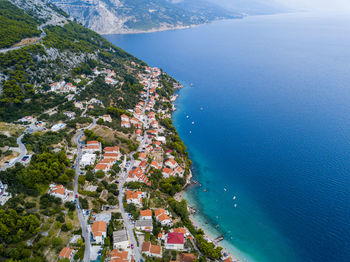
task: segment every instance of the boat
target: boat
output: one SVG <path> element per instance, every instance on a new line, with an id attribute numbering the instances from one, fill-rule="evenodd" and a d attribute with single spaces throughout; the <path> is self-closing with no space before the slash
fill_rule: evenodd
<path id="1" fill-rule="evenodd" d="M 188 120 L 189 116 L 189 115 L 187 115 L 186 117 Z"/>
<path id="2" fill-rule="evenodd" d="M 189 131 L 190 135 L 192 132 L 193 131 Z"/>
<path id="3" fill-rule="evenodd" d="M 233 196 L 233 200 L 237 199 L 236 198 L 236 196 Z"/>
<path id="4" fill-rule="evenodd" d="M 235 209 L 237 206 L 236 202 L 234 205 Z"/>
<path id="5" fill-rule="evenodd" d="M 194 125 L 194 121 L 192 121 L 192 125 Z"/>
<path id="6" fill-rule="evenodd" d="M 225 193 L 227 190 L 225 187 L 224 189 Z"/>
<path id="7" fill-rule="evenodd" d="M 201 107 L 200 110 L 203 111 L 203 107 Z"/>

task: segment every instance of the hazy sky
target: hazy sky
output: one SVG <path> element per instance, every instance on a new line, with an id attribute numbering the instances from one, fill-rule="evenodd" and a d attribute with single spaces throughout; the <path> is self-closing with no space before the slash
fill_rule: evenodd
<path id="1" fill-rule="evenodd" d="M 279 3 L 295 8 L 301 8 L 309 10 L 322 11 L 350 11 L 350 0 L 273 0 L 274 2 Z"/>

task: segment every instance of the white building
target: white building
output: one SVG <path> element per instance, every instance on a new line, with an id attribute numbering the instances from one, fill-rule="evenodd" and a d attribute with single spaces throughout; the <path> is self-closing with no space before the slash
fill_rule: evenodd
<path id="1" fill-rule="evenodd" d="M 91 153 L 85 153 L 87 154 L 83 154 L 81 159 L 80 164 L 81 167 L 90 166 L 94 165 L 94 164 L 96 160 L 96 155 Z"/>
<path id="2" fill-rule="evenodd" d="M 70 191 L 66 189 L 65 189 L 63 185 L 56 185 L 52 184 L 51 183 L 50 188 L 48 193 L 53 196 L 59 198 L 63 200 L 61 201 L 67 201 L 69 194 Z"/>
<path id="3" fill-rule="evenodd" d="M 153 228 L 153 223 L 152 219 L 143 220 L 141 219 L 142 220 L 137 220 L 135 224 L 135 228 L 138 230 L 144 231 L 147 232 L 152 232 Z"/>
<path id="4" fill-rule="evenodd" d="M 51 130 L 55 132 L 60 130 L 64 128 L 66 125 L 65 123 L 61 123 L 57 124 L 54 124 L 56 125 L 52 126 Z"/>
<path id="5" fill-rule="evenodd" d="M 128 235 L 125 229 L 121 229 L 123 230 L 115 231 L 113 233 L 113 248 L 116 249 L 122 249 L 126 250 L 128 247 L 129 246 Z"/>
<path id="6" fill-rule="evenodd" d="M 165 249 L 178 250 L 183 250 L 184 248 L 184 235 L 183 233 L 179 233 L 169 232 L 167 235 L 165 245 Z"/>
<path id="7" fill-rule="evenodd" d="M 104 239 L 106 236 L 106 229 L 107 223 L 104 221 L 96 221 L 92 224 L 91 229 L 92 234 L 94 242 L 98 244 L 99 244 L 103 243 Z"/>

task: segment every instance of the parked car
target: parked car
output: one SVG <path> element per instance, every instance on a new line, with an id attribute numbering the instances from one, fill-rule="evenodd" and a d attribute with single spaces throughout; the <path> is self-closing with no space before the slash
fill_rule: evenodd
<path id="1" fill-rule="evenodd" d="M 78 195 L 76 193 L 75 198 L 78 198 Z"/>

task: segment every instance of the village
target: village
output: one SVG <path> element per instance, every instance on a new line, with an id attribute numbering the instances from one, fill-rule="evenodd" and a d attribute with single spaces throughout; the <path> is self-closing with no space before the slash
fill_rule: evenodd
<path id="1" fill-rule="evenodd" d="M 102 255 L 105 261 L 147 261 L 148 257 L 159 258 L 167 257 L 170 261 L 193 262 L 202 256 L 194 241 L 195 237 L 184 224 L 179 216 L 169 206 L 164 197 L 164 192 L 179 193 L 191 180 L 190 168 L 186 159 L 167 146 L 167 138 L 171 133 L 162 121 L 170 118 L 174 108 L 173 104 L 178 94 L 173 94 L 167 99 L 157 91 L 163 87 L 160 81 L 163 72 L 157 68 L 146 67 L 143 73 L 138 73 L 137 77 L 143 88 L 139 95 L 139 101 L 133 109 L 129 109 L 119 115 L 120 129 L 137 143 L 137 149 L 129 152 L 117 145 L 104 146 L 100 139 L 89 140 L 86 131 L 93 130 L 97 123 L 107 124 L 112 122 L 113 115 L 88 116 L 88 111 L 104 104 L 96 98 L 84 101 L 75 101 L 75 95 L 82 91 L 71 83 L 66 83 L 62 80 L 51 84 L 49 92 L 68 93 L 67 99 L 74 101 L 74 106 L 82 111 L 80 116 L 92 118 L 92 123 L 79 130 L 79 134 L 74 137 L 77 148 L 67 150 L 68 159 L 74 162 L 73 168 L 76 173 L 74 189 L 69 189 L 60 184 L 50 184 L 48 194 L 65 202 L 75 203 L 85 243 L 84 261 L 97 261 Z M 59 132 L 66 127 L 66 123 L 59 121 L 50 125 L 31 116 L 18 120 L 28 125 L 25 133 L 32 133 L 38 130 L 43 131 Z M 83 75 L 76 82 L 85 81 L 90 84 L 96 76 L 103 75 L 106 84 L 113 86 L 118 84 L 120 80 L 114 71 L 106 68 L 100 69 L 94 68 L 92 76 Z M 67 245 L 59 252 L 59 258 L 73 261 L 77 251 L 73 245 Z M 4 204 L 12 196 L 6 193 L 6 185 L 0 184 L 0 204 Z M 67 111 L 63 113 L 69 120 L 78 117 L 75 112 Z M 233 261 L 226 253 L 222 252 L 222 261 Z M 174 83 L 175 89 L 182 88 L 178 83 Z M 168 107 L 158 106 L 165 103 L 172 105 Z M 53 108 L 47 114 L 51 114 L 57 109 Z M 14 166 L 12 162 L 3 168 Z M 157 190 L 157 182 L 162 189 Z M 206 241 L 212 242 L 209 238 L 205 237 Z M 96 201 L 96 196 L 103 200 Z M 73 235 L 73 239 L 81 236 Z M 117 100 L 124 100 L 121 96 Z M 20 157 L 15 161 L 20 162 Z"/>

